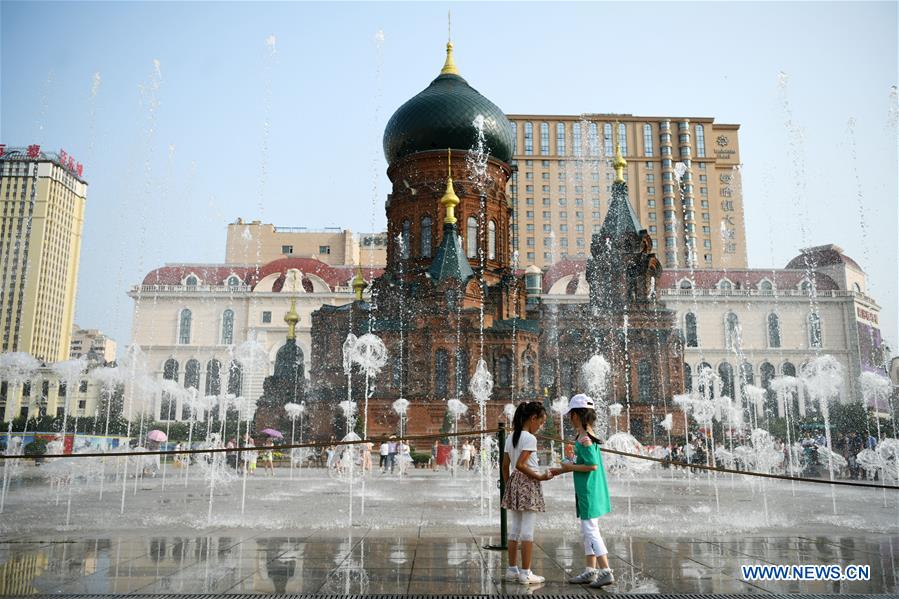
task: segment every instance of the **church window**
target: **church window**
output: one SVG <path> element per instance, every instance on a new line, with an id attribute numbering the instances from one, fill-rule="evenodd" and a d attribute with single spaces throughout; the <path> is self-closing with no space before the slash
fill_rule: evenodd
<path id="1" fill-rule="evenodd" d="M 471 216 L 467 218 L 466 225 L 466 254 L 468 258 L 477 258 L 477 253 L 478 242 L 477 235 L 477 222 L 476 218 Z"/>
<path id="2" fill-rule="evenodd" d="M 698 347 L 697 320 L 696 315 L 691 312 L 685 313 L 685 339 L 687 347 Z M 690 284 L 686 282 L 688 286 Z"/>
<path id="3" fill-rule="evenodd" d="M 179 316 L 179 344 L 189 344 L 191 341 L 191 330 L 192 314 L 190 310 L 185 308 L 181 312 Z"/>
<path id="4" fill-rule="evenodd" d="M 233 337 L 234 325 L 234 312 L 230 309 L 226 309 L 223 313 L 222 320 L 221 343 L 225 345 L 230 345 L 234 343 Z"/>
<path id="5" fill-rule="evenodd" d="M 767 316 L 768 348 L 781 348 L 781 338 L 779 318 L 777 314 L 772 313 Z"/>
<path id="6" fill-rule="evenodd" d="M 487 233 L 487 245 L 488 253 L 487 258 L 491 260 L 496 259 L 496 223 L 492 220 L 488 222 Z"/>
<path id="7" fill-rule="evenodd" d="M 447 351 L 443 349 L 439 349 L 436 353 L 435 360 L 435 391 L 438 398 L 445 398 L 448 394 L 448 356 Z"/>
<path id="8" fill-rule="evenodd" d="M 426 216 L 421 219 L 421 229 L 420 246 L 421 244 L 420 252 L 421 256 L 426 258 L 431 257 L 432 245 L 432 221 L 430 217 Z"/>
<path id="9" fill-rule="evenodd" d="M 410 241 L 410 233 L 411 225 L 410 221 L 407 219 L 402 222 L 401 239 L 400 238 L 401 247 L 401 255 L 402 259 L 408 259 L 410 254 L 410 249 L 409 245 Z"/>

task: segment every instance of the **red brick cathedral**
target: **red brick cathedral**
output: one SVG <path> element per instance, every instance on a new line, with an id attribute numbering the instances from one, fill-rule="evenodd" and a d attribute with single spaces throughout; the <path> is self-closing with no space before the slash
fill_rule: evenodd
<path id="1" fill-rule="evenodd" d="M 487 423 L 495 424 L 507 402 L 540 396 L 538 322 L 526 319 L 526 292 L 522 277 L 514 271 L 510 235 L 511 202 L 506 193 L 513 148 L 512 126 L 501 109 L 477 92 L 459 74 L 453 62 L 452 44 L 447 44 L 446 62 L 437 79 L 393 113 L 384 133 L 384 149 L 392 191 L 386 200 L 389 244 L 386 270 L 371 283 L 370 301 L 362 300 L 362 280 L 357 277 L 357 300 L 341 307 L 325 306 L 313 314 L 311 383 L 316 415 L 310 427 L 320 435 L 327 430 L 340 437 L 345 431 L 336 405 L 348 397 L 342 350 L 348 334 L 374 333 L 385 343 L 390 358 L 373 381 L 367 421 L 369 435 L 398 431 L 398 418 L 391 406 L 400 396 L 409 400 L 408 434 L 438 432 L 445 424 L 447 399 L 458 398 L 470 407 L 459 428 L 476 428 L 478 407 L 467 388 L 481 355 L 494 378 L 494 389 L 487 411 Z M 358 403 L 361 418 L 364 407 L 364 376 L 356 369 L 352 375 L 352 396 Z"/>

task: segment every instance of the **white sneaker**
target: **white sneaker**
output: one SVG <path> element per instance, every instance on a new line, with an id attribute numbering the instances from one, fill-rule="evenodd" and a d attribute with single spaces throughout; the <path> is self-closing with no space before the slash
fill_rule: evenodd
<path id="1" fill-rule="evenodd" d="M 596 578 L 590 585 L 590 588 L 600 588 L 607 585 L 613 584 L 615 581 L 612 569 L 608 568 L 597 571 Z"/>
<path id="2" fill-rule="evenodd" d="M 572 584 L 587 584 L 591 583 L 595 581 L 597 576 L 597 570 L 590 568 L 592 569 L 586 569 L 581 573 L 568 579 L 568 582 Z"/>
<path id="3" fill-rule="evenodd" d="M 545 578 L 541 576 L 537 575 L 532 572 L 528 571 L 519 571 L 518 582 L 525 585 L 538 584 L 545 582 Z"/>
<path id="4" fill-rule="evenodd" d="M 519 576 L 519 570 L 516 565 L 515 567 L 508 567 L 505 576 L 505 580 L 510 581 L 517 581 Z"/>

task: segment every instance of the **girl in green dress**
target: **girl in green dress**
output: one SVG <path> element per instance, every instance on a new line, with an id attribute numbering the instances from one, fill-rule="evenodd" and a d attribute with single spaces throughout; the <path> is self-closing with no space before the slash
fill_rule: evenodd
<path id="1" fill-rule="evenodd" d="M 608 561 L 608 552 L 599 531 L 599 517 L 611 511 L 609 495 L 599 443 L 593 432 L 593 426 L 596 419 L 596 414 L 593 400 L 584 394 L 578 394 L 571 398 L 567 412 L 573 427 L 577 433 L 574 449 L 575 462 L 563 461 L 561 468 L 553 469 L 553 474 L 573 473 L 576 501 L 576 509 L 584 544 L 586 559 L 586 567 L 582 573 L 569 579 L 573 584 L 588 584 L 594 589 L 614 583 L 614 577 Z"/>

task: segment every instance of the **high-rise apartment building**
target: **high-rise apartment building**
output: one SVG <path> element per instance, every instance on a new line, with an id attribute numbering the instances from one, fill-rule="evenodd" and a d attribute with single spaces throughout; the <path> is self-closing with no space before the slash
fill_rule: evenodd
<path id="1" fill-rule="evenodd" d="M 84 356 L 102 363 L 111 363 L 116 361 L 117 343 L 111 338 L 98 329 L 83 329 L 76 324 L 73 327 L 70 345 L 70 359 L 76 359 Z"/>
<path id="2" fill-rule="evenodd" d="M 387 237 L 385 233 L 369 233 L 355 234 L 350 230 L 337 227 L 317 230 L 304 227 L 281 227 L 259 221 L 246 222 L 240 219 L 233 223 L 228 223 L 225 262 L 231 264 L 266 264 L 277 259 L 287 257 L 312 258 L 332 266 L 358 265 L 380 267 L 386 264 Z"/>
<path id="3" fill-rule="evenodd" d="M 738 136 L 739 125 L 715 123 L 713 118 L 643 117 L 626 114 L 591 114 L 579 116 L 509 115 L 515 134 L 514 160 L 517 168 L 509 185 L 510 196 L 514 202 L 513 245 L 519 252 L 519 265 L 545 267 L 565 257 L 580 258 L 588 257 L 592 233 L 599 231 L 610 199 L 613 173 L 609 164 L 618 143 L 627 161 L 626 175 L 633 205 L 639 219 L 654 239 L 655 251 L 665 267 L 728 268 L 745 268 L 747 264 Z"/>
<path id="4" fill-rule="evenodd" d="M 0 145 L 0 276 L 0 322 L 2 326 L 1 352 L 23 351 L 47 362 L 68 360 L 73 322 L 87 184 L 83 178 L 81 165 L 65 152 L 44 153 L 37 144 L 18 149 Z"/>

